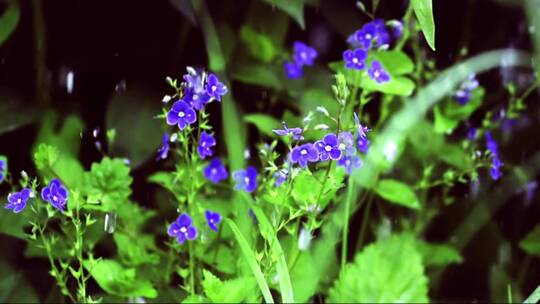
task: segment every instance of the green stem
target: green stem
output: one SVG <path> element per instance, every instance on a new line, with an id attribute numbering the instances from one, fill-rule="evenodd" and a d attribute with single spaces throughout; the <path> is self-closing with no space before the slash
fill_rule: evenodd
<path id="1" fill-rule="evenodd" d="M 349 217 L 350 209 L 352 198 L 352 188 L 353 183 L 349 183 L 350 186 L 347 189 L 347 194 L 345 202 L 345 211 L 343 214 L 343 223 L 344 227 L 342 231 L 342 245 L 341 266 L 342 273 L 345 269 L 346 264 L 347 260 L 348 240 Z"/>
<path id="2" fill-rule="evenodd" d="M 361 229 L 358 242 L 356 247 L 359 251 L 364 241 L 365 235 L 366 229 L 367 231 L 367 226 L 369 218 L 369 216 L 373 200 L 373 194 L 369 193 L 368 201 L 366 207 L 363 218 L 362 223 Z"/>
<path id="3" fill-rule="evenodd" d="M 195 295 L 195 285 L 194 266 L 194 259 L 193 257 L 194 255 L 192 242 L 189 242 L 188 240 L 189 259 L 190 282 L 190 293 L 191 295 Z"/>

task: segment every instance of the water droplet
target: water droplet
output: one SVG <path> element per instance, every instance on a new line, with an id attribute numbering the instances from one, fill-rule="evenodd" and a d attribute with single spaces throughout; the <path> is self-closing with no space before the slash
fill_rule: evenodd
<path id="1" fill-rule="evenodd" d="M 72 94 L 74 85 L 74 72 L 70 70 L 67 74 L 66 77 L 66 89 L 68 94 Z"/>
<path id="2" fill-rule="evenodd" d="M 105 214 L 104 231 L 107 233 L 111 234 L 115 232 L 116 225 L 117 215 L 116 213 L 109 212 Z"/>
<path id="3" fill-rule="evenodd" d="M 124 92 L 126 90 L 127 86 L 126 80 L 124 79 L 123 79 L 117 84 L 116 84 L 115 88 L 115 92 L 120 93 L 120 92 Z"/>

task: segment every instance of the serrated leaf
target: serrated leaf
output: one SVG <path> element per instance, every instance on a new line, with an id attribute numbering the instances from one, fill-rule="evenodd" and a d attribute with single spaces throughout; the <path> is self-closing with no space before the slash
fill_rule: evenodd
<path id="1" fill-rule="evenodd" d="M 521 240 L 519 244 L 520 248 L 531 255 L 540 256 L 540 224 L 536 225 L 534 229 L 522 240 Z"/>
<path id="2" fill-rule="evenodd" d="M 404 183 L 397 180 L 389 179 L 383 179 L 378 182 L 374 189 L 377 194 L 389 202 L 393 203 L 410 208 L 415 209 L 419 209 L 420 205 L 416 196 L 414 192 L 411 187 Z"/>
<path id="3" fill-rule="evenodd" d="M 222 281 L 208 270 L 203 270 L 203 277 L 202 286 L 207 298 L 216 303 L 234 303 L 253 302 L 248 300 L 256 290 L 256 281 L 250 278 L 239 278 L 231 280 Z"/>
<path id="4" fill-rule="evenodd" d="M 341 303 L 428 303 L 428 281 L 425 275 L 421 256 L 415 248 L 415 240 L 409 235 L 395 235 L 367 246 L 364 250 L 355 257 L 354 263 L 348 264 L 346 269 L 340 275 L 330 290 L 328 302 Z"/>
<path id="5" fill-rule="evenodd" d="M 435 25 L 433 15 L 432 0 L 411 0 L 411 3 L 420 26 L 428 44 L 432 50 L 435 50 Z"/>

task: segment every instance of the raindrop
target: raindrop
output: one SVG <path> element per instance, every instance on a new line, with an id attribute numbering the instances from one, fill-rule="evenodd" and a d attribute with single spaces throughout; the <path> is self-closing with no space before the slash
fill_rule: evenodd
<path id="1" fill-rule="evenodd" d="M 108 212 L 105 214 L 104 231 L 107 233 L 111 234 L 115 232 L 116 225 L 117 215 L 116 213 Z"/>
<path id="2" fill-rule="evenodd" d="M 66 89 L 68 94 L 72 94 L 74 85 L 74 72 L 70 70 L 67 74 L 66 77 Z"/>

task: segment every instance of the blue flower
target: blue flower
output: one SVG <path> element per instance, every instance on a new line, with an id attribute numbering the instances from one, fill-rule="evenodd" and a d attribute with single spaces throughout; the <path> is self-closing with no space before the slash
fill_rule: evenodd
<path id="1" fill-rule="evenodd" d="M 307 143 L 296 147 L 292 150 L 290 159 L 292 163 L 299 163 L 302 168 L 306 167 L 308 162 L 317 162 L 319 159 L 319 154 L 317 150 L 314 145 L 310 143 Z"/>
<path id="2" fill-rule="evenodd" d="M 213 230 L 217 232 L 218 230 L 218 226 L 222 219 L 221 215 L 217 212 L 213 212 L 209 210 L 207 210 L 205 211 L 205 215 L 207 222 L 208 226 Z"/>
<path id="3" fill-rule="evenodd" d="M 497 156 L 498 156 L 498 146 L 496 142 L 493 139 L 490 131 L 487 131 L 485 135 L 486 139 L 486 144 L 489 151 L 490 151 L 492 155 Z"/>
<path id="4" fill-rule="evenodd" d="M 286 169 L 281 169 L 276 172 L 275 171 L 274 178 L 275 178 L 274 187 L 278 187 L 282 185 L 288 178 L 288 170 Z"/>
<path id="5" fill-rule="evenodd" d="M 175 237 L 179 244 L 183 244 L 186 239 L 191 241 L 197 238 L 198 232 L 196 228 L 192 224 L 192 220 L 190 216 L 186 213 L 179 215 L 176 221 L 171 224 L 168 229 L 168 233 L 170 237 Z"/>
<path id="6" fill-rule="evenodd" d="M 452 97 L 456 101 L 462 105 L 464 105 L 468 103 L 472 95 L 472 92 L 477 88 L 479 84 L 474 74 L 471 74 L 466 81 L 461 84 L 459 88 L 454 94 Z"/>
<path id="7" fill-rule="evenodd" d="M 225 167 L 219 158 L 213 158 L 209 163 L 204 169 L 203 172 L 205 178 L 215 184 L 218 184 L 219 182 L 228 178 L 228 173 Z"/>
<path id="8" fill-rule="evenodd" d="M 0 159 L 0 183 L 2 183 L 4 181 L 7 169 L 6 166 L 6 161 L 4 159 Z"/>
<path id="9" fill-rule="evenodd" d="M 204 89 L 203 76 L 202 77 L 203 73 L 202 71 L 196 71 L 192 68 L 188 68 L 188 74 L 183 75 L 183 78 L 186 84 L 186 88 L 193 91 L 193 92 L 200 93 L 205 90 Z"/>
<path id="10" fill-rule="evenodd" d="M 476 128 L 473 127 L 469 129 L 467 134 L 467 138 L 471 140 L 475 140 L 477 136 L 477 128 Z"/>
<path id="11" fill-rule="evenodd" d="M 200 138 L 197 150 L 199 154 L 202 159 L 206 158 L 207 156 L 210 157 L 213 155 L 212 147 L 216 145 L 216 141 L 214 137 L 212 135 L 205 132 L 202 132 Z"/>
<path id="12" fill-rule="evenodd" d="M 193 124 L 197 119 L 197 115 L 193 109 L 190 105 L 183 101 L 179 100 L 180 101 L 175 102 L 170 110 L 167 115 L 167 125 L 177 125 L 182 130 L 189 124 Z"/>
<path id="13" fill-rule="evenodd" d="M 60 211 L 64 211 L 67 203 L 68 197 L 68 190 L 64 187 L 59 179 L 53 179 L 49 184 L 49 186 L 42 189 L 41 196 L 43 200 L 49 202 L 54 207 Z"/>
<path id="14" fill-rule="evenodd" d="M 158 160 L 161 159 L 166 159 L 168 156 L 169 151 L 170 147 L 169 142 L 169 136 L 167 132 L 166 132 L 163 137 L 161 146 L 158 150 Z"/>
<path id="15" fill-rule="evenodd" d="M 8 195 L 8 204 L 4 207 L 7 209 L 11 209 L 14 213 L 18 213 L 25 209 L 28 200 L 31 196 L 32 195 L 32 191 L 28 188 L 24 188 L 19 192 L 12 193 Z"/>
<path id="16" fill-rule="evenodd" d="M 342 153 L 339 147 L 339 143 L 338 138 L 335 134 L 328 134 L 323 137 L 323 139 L 316 142 L 315 145 L 318 151 L 320 160 L 325 161 L 329 159 L 329 158 L 333 160 L 337 160 L 341 157 Z"/>
<path id="17" fill-rule="evenodd" d="M 296 41 L 293 45 L 294 51 L 294 59 L 295 63 L 301 66 L 306 65 L 311 66 L 314 64 L 314 60 L 318 57 L 317 51 L 313 48 L 300 41 Z"/>
<path id="18" fill-rule="evenodd" d="M 358 156 L 354 154 L 352 155 L 347 155 L 343 157 L 338 161 L 338 165 L 344 167 L 347 174 L 350 175 L 353 170 L 361 167 L 362 166 L 362 162 Z"/>
<path id="19" fill-rule="evenodd" d="M 252 166 L 248 166 L 246 170 L 240 170 L 233 172 L 233 177 L 236 182 L 234 189 L 237 190 L 244 190 L 249 193 L 253 192 L 257 188 L 258 184 L 257 179 L 257 173 L 256 169 Z"/>
<path id="20" fill-rule="evenodd" d="M 365 24 L 360 30 L 355 33 L 356 39 L 365 49 L 370 49 L 375 41 L 375 47 L 380 47 L 384 45 L 388 45 L 390 41 L 390 36 L 385 26 L 383 21 L 380 19 L 376 19 L 371 22 Z"/>
<path id="21" fill-rule="evenodd" d="M 356 150 L 354 146 L 354 137 L 351 132 L 345 131 L 344 132 L 340 132 L 338 136 L 340 144 L 340 148 L 343 152 L 344 150 L 347 155 L 350 155 L 356 153 Z"/>
<path id="22" fill-rule="evenodd" d="M 494 156 L 492 162 L 492 164 L 490 168 L 490 174 L 493 180 L 498 180 L 502 175 L 502 173 L 500 169 L 501 168 L 503 164 L 500 161 L 498 157 L 499 156 Z"/>
<path id="23" fill-rule="evenodd" d="M 221 101 L 221 97 L 226 94 L 228 92 L 227 88 L 224 84 L 220 82 L 216 75 L 212 74 L 211 73 L 208 77 L 206 89 L 207 94 L 212 97 L 218 101 Z"/>
<path id="24" fill-rule="evenodd" d="M 190 106 L 197 110 L 202 110 L 207 103 L 209 103 L 211 96 L 204 91 L 196 92 L 195 90 L 191 89 L 186 89 L 185 95 L 183 96 L 182 100 Z"/>
<path id="25" fill-rule="evenodd" d="M 276 134 L 280 136 L 284 136 L 291 135 L 294 141 L 295 140 L 302 140 L 305 138 L 302 136 L 303 130 L 300 128 L 288 128 L 286 122 L 283 122 L 283 129 L 273 129 L 272 131 Z"/>
<path id="26" fill-rule="evenodd" d="M 302 66 L 298 65 L 299 64 L 289 62 L 285 62 L 283 66 L 284 67 L 285 75 L 290 79 L 297 79 L 301 77 L 302 77 L 303 73 Z"/>
<path id="27" fill-rule="evenodd" d="M 363 70 L 365 67 L 365 63 L 367 56 L 367 51 L 363 49 L 359 48 L 353 51 L 351 50 L 346 50 L 343 54 L 343 58 L 345 62 L 345 67 L 348 69 L 352 69 Z"/>
<path id="28" fill-rule="evenodd" d="M 397 20 L 392 20 L 388 22 L 388 25 L 391 27 L 393 36 L 397 40 L 402 37 L 403 31 L 403 24 L 401 21 Z"/>
<path id="29" fill-rule="evenodd" d="M 370 142 L 367 138 L 367 133 L 371 130 L 366 127 L 361 125 L 358 115 L 354 112 L 354 117 L 355 123 L 357 127 L 357 147 L 359 151 L 366 154 L 369 148 Z"/>
<path id="30" fill-rule="evenodd" d="M 375 60 L 373 60 L 371 64 L 371 66 L 368 70 L 368 73 L 369 77 L 375 81 L 380 84 L 381 83 L 387 82 L 390 80 L 390 76 L 386 70 L 383 67 L 379 61 Z"/>

